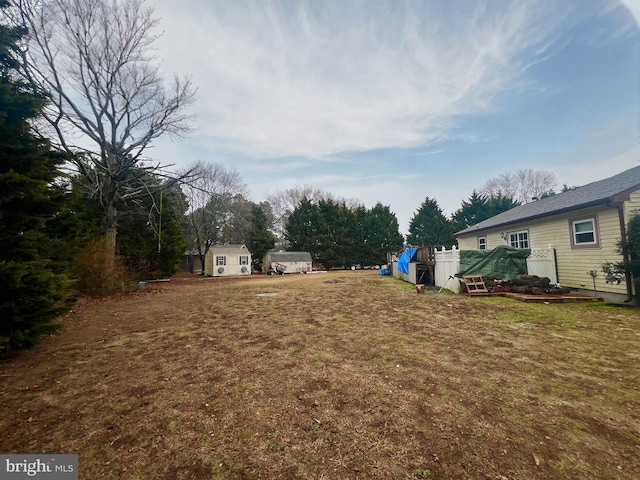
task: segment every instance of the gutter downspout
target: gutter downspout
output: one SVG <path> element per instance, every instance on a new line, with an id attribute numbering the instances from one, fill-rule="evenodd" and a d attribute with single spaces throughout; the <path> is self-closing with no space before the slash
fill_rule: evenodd
<path id="1" fill-rule="evenodd" d="M 626 247 L 626 229 L 623 206 L 624 208 L 624 203 L 619 203 L 616 207 L 618 211 L 621 234 L 621 242 L 623 246 L 622 254 L 624 262 L 630 260 L 628 250 Z M 625 300 L 625 304 L 631 302 L 633 298 L 633 280 L 630 272 L 625 268 L 625 280 L 627 287 L 627 299 Z"/>

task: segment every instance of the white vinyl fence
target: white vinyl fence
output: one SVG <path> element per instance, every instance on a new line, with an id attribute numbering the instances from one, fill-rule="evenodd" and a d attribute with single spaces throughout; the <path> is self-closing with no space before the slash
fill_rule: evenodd
<path id="1" fill-rule="evenodd" d="M 459 280 L 454 275 L 459 272 L 460 264 L 460 251 L 453 245 L 451 250 L 447 250 L 443 246 L 441 251 L 435 250 L 435 270 L 434 274 L 435 285 L 441 288 L 445 288 L 454 292 L 458 293 L 460 286 Z M 555 248 L 549 244 L 547 248 L 539 249 L 531 249 L 531 253 L 527 259 L 527 273 L 541 277 L 548 277 L 553 285 L 557 282 L 555 253 Z"/>
<path id="2" fill-rule="evenodd" d="M 452 246 L 452 250 L 448 250 L 443 246 L 441 251 L 435 250 L 435 269 L 434 274 L 435 286 L 442 288 L 445 288 L 459 294 L 460 287 L 459 280 L 453 276 L 459 271 L 460 263 L 460 251 L 454 246 Z"/>
<path id="3" fill-rule="evenodd" d="M 544 249 L 532 249 L 531 253 L 527 259 L 527 269 L 529 274 L 541 277 L 548 277 L 553 285 L 558 283 L 556 272 L 556 262 L 555 249 L 552 245 L 548 245 L 548 247 Z"/>

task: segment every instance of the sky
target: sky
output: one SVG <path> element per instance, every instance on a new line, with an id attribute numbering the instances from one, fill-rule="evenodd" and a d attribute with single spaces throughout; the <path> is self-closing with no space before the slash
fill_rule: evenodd
<path id="1" fill-rule="evenodd" d="M 446 216 L 452 213 L 491 177 L 525 168 L 555 172 L 559 189 L 563 184 L 577 186 L 608 177 L 640 163 L 640 0 L 475 0 L 335 0 L 279 1 L 257 0 L 146 0 L 160 19 L 161 38 L 155 44 L 165 74 L 189 75 L 197 89 L 194 130 L 180 139 L 161 138 L 147 154 L 152 160 L 182 168 L 196 161 L 218 163 L 237 171 L 247 185 L 250 199 L 258 203 L 277 191 L 307 185 L 344 198 L 355 198 L 369 208 L 380 202 L 397 215 L 401 232 L 407 233 L 410 220 L 426 197 L 435 198 Z"/>

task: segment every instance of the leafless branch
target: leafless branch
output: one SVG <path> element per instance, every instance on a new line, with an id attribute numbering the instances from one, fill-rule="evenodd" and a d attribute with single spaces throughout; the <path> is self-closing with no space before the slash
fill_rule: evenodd
<path id="1" fill-rule="evenodd" d="M 514 173 L 510 172 L 506 172 L 488 180 L 479 192 L 482 195 L 489 197 L 495 197 L 500 196 L 512 198 L 522 204 L 530 202 L 540 197 L 553 191 L 557 185 L 557 180 L 554 173 L 546 171 L 535 171 L 531 169 L 521 169 Z"/>
<path id="2" fill-rule="evenodd" d="M 154 140 L 164 135 L 181 135 L 190 130 L 191 115 L 187 112 L 196 95 L 190 77 L 175 77 L 166 85 L 157 59 L 153 54 L 153 45 L 159 36 L 154 31 L 158 24 L 151 8 L 145 7 L 144 0 L 12 0 L 12 17 L 14 22 L 28 30 L 21 51 L 23 77 L 40 91 L 45 92 L 50 100 L 44 111 L 44 117 L 50 126 L 60 148 L 74 155 L 77 169 L 91 184 L 89 193 L 100 196 L 105 207 L 106 229 L 112 229 L 114 242 L 117 225 L 115 208 L 119 201 L 148 193 L 143 187 L 132 187 L 130 171 L 140 167 L 143 154 Z M 162 166 L 143 167 L 144 171 L 167 175 Z"/>

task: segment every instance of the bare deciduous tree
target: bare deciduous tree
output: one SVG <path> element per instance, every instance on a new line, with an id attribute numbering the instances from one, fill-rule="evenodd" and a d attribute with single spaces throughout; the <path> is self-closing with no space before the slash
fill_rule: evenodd
<path id="1" fill-rule="evenodd" d="M 268 194 L 266 198 L 270 205 L 274 220 L 274 232 L 281 246 L 286 246 L 285 233 L 285 226 L 288 218 L 300 203 L 304 197 L 312 202 L 316 202 L 322 199 L 331 199 L 332 195 L 319 189 L 316 189 L 308 185 L 301 186 L 297 186 L 278 191 Z"/>
<path id="2" fill-rule="evenodd" d="M 506 197 L 517 201 L 521 204 L 528 203 L 543 196 L 553 192 L 557 185 L 557 179 L 554 173 L 547 171 L 527 169 L 521 169 L 514 173 L 508 172 L 502 174 L 496 177 L 489 179 L 479 193 L 487 197 Z"/>
<path id="3" fill-rule="evenodd" d="M 25 28 L 27 33 L 22 52 L 22 72 L 26 79 L 50 98 L 44 117 L 52 128 L 59 147 L 73 155 L 73 162 L 80 175 L 84 177 L 91 194 L 100 199 L 104 208 L 106 236 L 115 250 L 118 210 L 128 200 L 148 193 L 144 185 L 140 185 L 141 172 L 173 177 L 164 167 L 157 164 L 143 165 L 143 152 L 161 135 L 179 135 L 188 130 L 190 118 L 186 109 L 193 101 L 195 92 L 189 79 L 175 77 L 169 85 L 165 83 L 152 49 L 153 43 L 158 37 L 154 30 L 158 23 L 151 8 L 145 7 L 143 0 L 12 0 L 14 21 Z"/>
<path id="4" fill-rule="evenodd" d="M 285 228 L 287 220 L 291 214 L 299 205 L 302 199 L 306 199 L 315 204 L 321 200 L 331 200 L 337 202 L 343 202 L 348 206 L 354 208 L 361 205 L 361 202 L 355 199 L 347 199 L 337 198 L 332 194 L 323 190 L 304 185 L 277 191 L 267 195 L 267 202 L 269 203 L 273 217 L 274 232 L 281 246 L 286 247 Z"/>
<path id="5" fill-rule="evenodd" d="M 246 195 L 246 187 L 237 171 L 215 164 L 200 164 L 187 170 L 195 174 L 195 179 L 183 185 L 183 191 L 189 204 L 189 209 L 186 219 L 186 228 L 190 242 L 190 248 L 196 250 L 203 269 L 204 267 L 204 259 L 211 246 L 217 243 L 221 237 L 224 226 L 231 216 L 234 202 L 238 195 Z"/>

